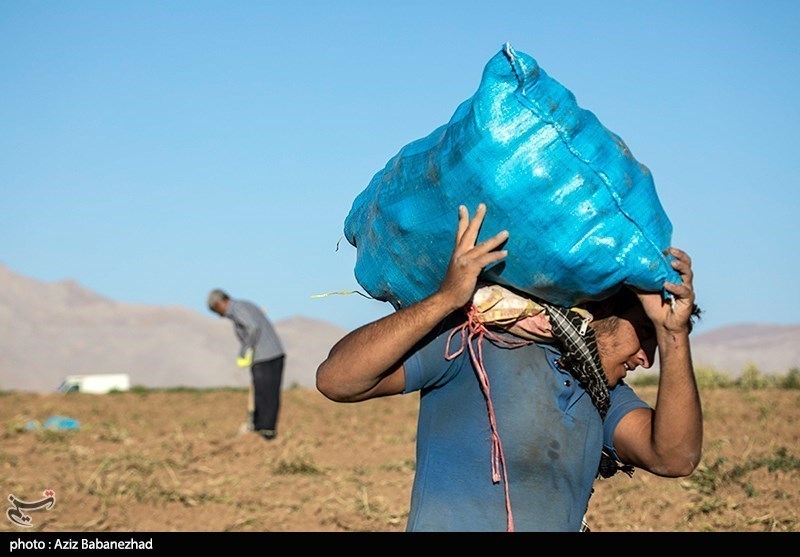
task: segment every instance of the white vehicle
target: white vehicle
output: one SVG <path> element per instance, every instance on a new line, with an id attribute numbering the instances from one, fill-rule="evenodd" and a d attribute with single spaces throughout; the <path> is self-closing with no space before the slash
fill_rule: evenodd
<path id="1" fill-rule="evenodd" d="M 92 375 L 71 375 L 66 377 L 57 391 L 62 393 L 76 392 L 100 394 L 104 394 L 113 391 L 128 391 L 130 388 L 130 380 L 128 374 L 94 374 Z"/>

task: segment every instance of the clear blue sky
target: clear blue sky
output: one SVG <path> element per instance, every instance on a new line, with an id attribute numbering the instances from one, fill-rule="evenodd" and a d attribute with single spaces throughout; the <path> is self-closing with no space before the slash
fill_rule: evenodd
<path id="1" fill-rule="evenodd" d="M 352 200 L 397 150 L 447 121 L 459 103 L 475 93 L 484 64 L 507 42 L 534 58 L 628 144 L 635 157 L 652 170 L 660 198 L 674 225 L 673 242 L 694 257 L 698 300 L 707 313 L 699 331 L 742 322 L 799 323 L 800 234 L 797 139 L 800 126 L 800 3 L 792 1 L 503 1 L 303 2 L 251 1 L 128 1 L 7 1 L 0 4 L 0 262 L 20 273 L 46 281 L 72 278 L 112 299 L 135 303 L 185 305 L 208 315 L 204 301 L 209 288 L 220 287 L 264 305 L 274 320 L 302 314 L 352 328 L 389 312 L 388 304 L 353 296 L 312 299 L 313 294 L 359 288 L 353 274 L 355 251 L 344 239 L 335 251 Z"/>

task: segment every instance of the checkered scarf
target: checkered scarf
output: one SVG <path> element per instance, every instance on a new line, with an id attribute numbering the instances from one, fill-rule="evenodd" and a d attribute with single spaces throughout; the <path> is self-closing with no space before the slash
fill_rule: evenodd
<path id="1" fill-rule="evenodd" d="M 560 363 L 583 387 L 589 395 L 600 416 L 604 420 L 610 405 L 609 385 L 601 364 L 594 328 L 588 327 L 588 320 L 573 310 L 544 303 L 543 305 L 549 317 L 554 339 L 562 353 Z M 634 467 L 619 462 L 605 447 L 602 452 L 597 477 L 603 479 L 611 477 L 621 470 L 631 477 Z M 585 515 L 582 520 L 580 532 L 591 532 Z"/>
<path id="2" fill-rule="evenodd" d="M 588 393 L 603 420 L 610 406 L 609 385 L 601 364 L 594 330 L 588 326 L 588 320 L 576 312 L 567 308 L 542 303 L 549 317 L 554 339 L 561 351 L 560 366 L 570 372 Z"/>

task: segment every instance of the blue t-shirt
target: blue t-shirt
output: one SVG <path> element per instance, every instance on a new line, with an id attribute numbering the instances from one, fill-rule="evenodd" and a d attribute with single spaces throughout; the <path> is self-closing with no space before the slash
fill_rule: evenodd
<path id="1" fill-rule="evenodd" d="M 487 373 L 497 426 L 506 461 L 511 506 L 517 531 L 579 531 L 595 481 L 603 445 L 613 450 L 613 432 L 622 417 L 635 408 L 650 408 L 622 381 L 610 391 L 611 403 L 606 419 L 602 421 L 588 394 L 569 373 L 555 363 L 561 354 L 551 345 L 535 344 L 511 349 L 495 345 L 486 338 L 483 343 L 483 362 Z M 440 326 L 404 361 L 405 393 L 420 391 L 415 475 L 407 531 L 505 531 L 507 522 L 503 482 L 491 483 L 491 431 L 486 402 L 467 349 L 451 362 L 445 359 L 447 339 L 452 329 Z M 462 343 L 461 332 L 456 332 L 451 342 L 450 353 L 456 352 Z"/>

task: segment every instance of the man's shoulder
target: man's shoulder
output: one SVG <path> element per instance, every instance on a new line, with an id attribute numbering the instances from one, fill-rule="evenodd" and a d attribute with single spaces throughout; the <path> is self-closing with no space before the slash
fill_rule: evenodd
<path id="1" fill-rule="evenodd" d="M 230 299 L 227 314 L 232 317 L 236 316 L 261 314 L 261 310 L 254 304 L 246 300 Z"/>
<path id="2" fill-rule="evenodd" d="M 265 323 L 270 325 L 270 321 L 267 316 L 265 310 L 254 303 L 247 300 L 238 300 L 239 306 L 239 311 L 245 312 L 251 316 L 254 319 L 258 321 L 263 325 Z"/>
<path id="3" fill-rule="evenodd" d="M 231 299 L 230 302 L 234 307 L 239 308 L 245 308 L 249 310 L 254 310 L 261 311 L 258 306 L 254 303 L 248 300 L 238 299 Z"/>
<path id="4" fill-rule="evenodd" d="M 421 338 L 408 353 L 409 355 L 419 352 L 424 349 L 427 349 L 432 345 L 440 344 L 449 340 L 451 334 L 454 334 L 454 329 L 459 328 L 467 318 L 460 313 L 456 312 L 443 319 Z"/>

